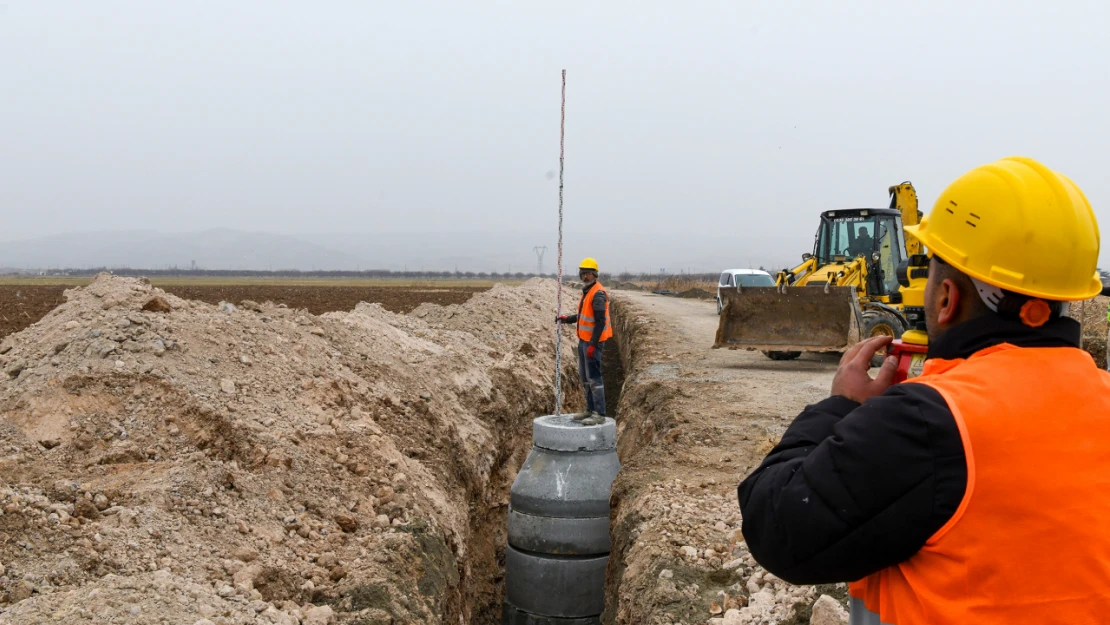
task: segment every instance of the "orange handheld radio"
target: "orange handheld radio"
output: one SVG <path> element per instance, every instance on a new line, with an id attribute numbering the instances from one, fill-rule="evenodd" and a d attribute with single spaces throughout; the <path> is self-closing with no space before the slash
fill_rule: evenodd
<path id="1" fill-rule="evenodd" d="M 895 383 L 900 383 L 921 375 L 928 349 L 928 336 L 926 332 L 914 329 L 905 331 L 900 339 L 896 339 L 888 346 L 887 355 L 898 358 L 897 371 L 895 375 Z"/>

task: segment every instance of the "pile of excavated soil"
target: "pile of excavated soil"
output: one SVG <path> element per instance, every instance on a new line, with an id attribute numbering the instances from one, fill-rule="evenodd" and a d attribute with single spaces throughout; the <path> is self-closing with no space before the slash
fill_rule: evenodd
<path id="1" fill-rule="evenodd" d="M 498 563 L 509 485 L 528 449 L 531 419 L 552 409 L 554 283 L 537 279 L 515 288 L 498 286 L 458 306 L 420 306 L 412 315 L 398 315 L 366 303 L 347 313 L 311 314 L 274 305 L 216 306 L 179 299 L 140 280 L 101 276 L 89 286 L 66 291 L 66 302 L 31 327 L 0 342 L 0 621 L 8 623 L 184 623 L 213 624 L 438 623 L 485 622 L 495 619 L 502 580 Z M 565 366 L 568 409 L 580 409 L 573 363 Z"/>
<path id="2" fill-rule="evenodd" d="M 427 302 L 444 305 L 464 303 L 476 293 L 488 290 L 488 288 L 462 285 L 442 287 L 430 286 L 362 286 L 278 284 L 194 284 L 186 282 L 165 287 L 167 291 L 181 298 L 198 300 L 213 304 L 223 301 L 238 302 L 245 299 L 262 302 L 270 301 L 292 307 L 303 308 L 314 314 L 352 310 L 359 302 L 374 302 L 393 312 L 408 313 L 420 304 Z M 0 340 L 10 334 L 23 330 L 65 301 L 64 291 L 74 285 L 0 284 Z"/>
<path id="3" fill-rule="evenodd" d="M 689 299 L 716 299 L 716 294 L 701 288 L 696 287 L 681 292 L 677 294 L 677 297 Z"/>

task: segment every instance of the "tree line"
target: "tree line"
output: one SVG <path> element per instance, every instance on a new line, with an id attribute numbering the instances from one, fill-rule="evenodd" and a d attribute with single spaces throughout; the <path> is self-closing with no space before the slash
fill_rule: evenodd
<path id="1" fill-rule="evenodd" d="M 105 272 L 128 277 L 201 277 L 224 278 L 238 277 L 279 278 L 380 279 L 415 280 L 524 280 L 536 277 L 555 279 L 555 273 L 513 272 L 438 271 L 346 270 L 316 270 L 312 271 L 290 270 L 235 270 L 167 268 L 163 269 L 113 268 L 101 267 L 78 269 L 55 269 L 37 272 L 41 275 L 89 277 Z M 602 282 L 623 282 L 654 283 L 673 278 L 695 281 L 716 281 L 718 273 L 686 273 L 676 274 L 623 272 L 614 274 L 603 272 L 600 277 Z M 564 278 L 570 280 L 577 279 L 577 272 L 565 274 Z"/>

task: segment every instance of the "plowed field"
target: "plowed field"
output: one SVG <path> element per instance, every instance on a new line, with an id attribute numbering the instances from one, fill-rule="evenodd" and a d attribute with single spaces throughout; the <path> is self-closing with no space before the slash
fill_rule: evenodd
<path id="1" fill-rule="evenodd" d="M 292 308 L 303 308 L 316 315 L 327 312 L 352 310 L 360 302 L 376 302 L 392 312 L 406 313 L 426 302 L 443 305 L 464 303 L 475 293 L 489 290 L 485 287 L 469 286 L 430 287 L 398 286 L 330 286 L 276 285 L 167 285 L 162 288 L 182 298 L 199 300 L 215 304 L 225 300 L 236 305 L 243 300 L 251 300 L 261 303 L 268 301 L 284 304 Z M 22 330 L 41 318 L 52 309 L 64 302 L 63 292 L 69 286 L 57 285 L 0 285 L 0 338 Z"/>

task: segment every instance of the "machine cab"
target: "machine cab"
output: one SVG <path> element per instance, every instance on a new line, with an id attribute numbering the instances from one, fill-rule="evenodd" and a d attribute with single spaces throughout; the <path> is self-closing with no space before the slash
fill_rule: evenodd
<path id="1" fill-rule="evenodd" d="M 823 212 L 815 244 L 814 253 L 819 267 L 850 263 L 860 257 L 864 257 L 868 270 L 867 293 L 873 296 L 883 296 L 898 292 L 899 286 L 896 269 L 907 257 L 905 239 L 900 211 L 889 209 L 843 209 Z"/>

